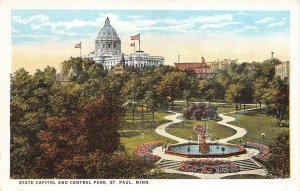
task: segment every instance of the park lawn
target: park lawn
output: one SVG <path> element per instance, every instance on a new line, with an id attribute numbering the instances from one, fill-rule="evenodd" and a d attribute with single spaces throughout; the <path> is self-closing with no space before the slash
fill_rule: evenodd
<path id="1" fill-rule="evenodd" d="M 168 115 L 170 115 L 170 113 L 166 112 L 155 112 L 154 115 L 154 122 L 153 124 L 153 119 L 152 112 L 144 112 L 144 120 L 142 120 L 142 115 L 140 112 L 136 112 L 135 115 L 134 120 L 133 122 L 132 112 L 129 111 L 126 113 L 124 125 L 122 129 L 130 129 L 134 128 L 135 129 L 140 129 L 155 128 L 159 125 L 167 122 L 169 121 L 164 118 Z"/>
<path id="2" fill-rule="evenodd" d="M 134 154 L 133 153 L 136 147 L 142 144 L 155 141 L 164 141 L 170 140 L 170 143 L 175 143 L 175 142 L 165 137 L 161 136 L 156 133 L 154 129 L 143 129 L 145 130 L 140 130 L 140 134 L 136 136 L 128 137 L 121 137 L 121 141 L 125 146 L 126 151 L 130 154 Z"/>
<path id="3" fill-rule="evenodd" d="M 231 112 L 236 110 L 236 108 L 235 104 L 231 103 L 221 103 L 211 102 L 210 104 L 214 106 L 217 106 L 217 113 L 221 114 L 222 113 L 226 113 Z M 175 102 L 173 107 L 170 108 L 170 110 L 175 111 L 181 113 L 183 113 L 187 106 L 186 102 Z M 254 108 L 257 106 L 251 105 L 247 105 L 246 103 L 245 108 L 246 109 Z M 239 106 L 238 110 L 243 110 L 244 108 L 243 104 L 242 103 L 241 108 Z M 195 103 L 190 103 L 190 105 L 194 104 Z"/>
<path id="4" fill-rule="evenodd" d="M 164 141 L 168 140 L 167 138 L 159 135 L 155 132 L 155 128 L 161 124 L 166 123 L 169 121 L 165 119 L 164 118 L 164 117 L 172 114 L 165 112 L 155 112 L 155 121 L 153 124 L 152 119 L 152 114 L 151 112 L 147 112 L 145 113 L 144 114 L 144 123 L 142 123 L 141 117 L 139 113 L 135 115 L 135 119 L 133 123 L 132 121 L 132 117 L 131 115 L 127 115 L 125 121 L 124 120 L 124 125 L 120 130 L 121 138 L 121 142 L 124 144 L 125 148 L 128 152 L 128 153 L 132 154 L 137 146 L 146 143 L 154 141 Z M 173 142 L 170 140 L 171 144 L 176 142 Z"/>
<path id="5" fill-rule="evenodd" d="M 231 112 L 236 110 L 236 108 L 235 104 L 222 104 L 212 103 L 212 105 L 217 106 L 217 112 L 218 114 Z M 255 108 L 255 106 L 253 105 L 245 105 L 245 109 Z M 240 109 L 240 107 L 239 106 L 238 110 L 243 110 L 244 108 L 243 104 Z"/>
<path id="6" fill-rule="evenodd" d="M 225 128 L 214 121 L 205 121 L 189 120 L 185 120 L 181 123 L 172 125 L 166 128 L 166 130 L 168 133 L 178 137 L 180 137 L 184 139 L 187 139 L 191 136 L 193 141 L 197 141 L 197 135 L 198 135 L 193 129 L 194 126 L 198 123 L 203 124 L 207 123 L 208 127 L 208 133 L 212 135 L 212 140 L 217 140 L 217 138 L 222 139 L 233 135 L 237 132 L 236 131 L 230 128 Z"/>
<path id="7" fill-rule="evenodd" d="M 228 114 L 228 115 L 236 118 L 235 122 L 230 122 L 230 124 L 236 125 L 240 127 L 245 128 L 247 132 L 243 139 L 244 142 L 248 141 L 260 143 L 268 146 L 276 139 L 278 135 L 286 131 L 290 131 L 288 127 L 281 127 L 277 125 L 277 122 L 275 118 L 273 118 L 266 116 L 266 114 L 258 112 L 259 111 L 250 111 L 252 112 L 233 114 Z M 264 132 L 265 133 L 265 137 L 263 140 L 260 133 Z M 232 143 L 239 143 L 239 140 L 233 140 Z"/>

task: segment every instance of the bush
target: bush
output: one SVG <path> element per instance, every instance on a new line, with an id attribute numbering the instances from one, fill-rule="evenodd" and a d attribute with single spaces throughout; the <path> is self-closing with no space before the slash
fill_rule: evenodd
<path id="1" fill-rule="evenodd" d="M 192 105 L 188 108 L 184 110 L 183 117 L 187 119 L 207 120 L 208 120 L 212 119 L 217 120 L 219 117 L 217 113 L 217 108 L 214 106 L 203 104 L 196 104 Z"/>

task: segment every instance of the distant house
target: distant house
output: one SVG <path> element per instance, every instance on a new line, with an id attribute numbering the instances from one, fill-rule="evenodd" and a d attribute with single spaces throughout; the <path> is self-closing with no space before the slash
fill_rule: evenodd
<path id="1" fill-rule="evenodd" d="M 180 70 L 191 70 L 193 74 L 199 78 L 203 79 L 204 78 L 214 78 L 216 74 L 216 72 L 206 63 L 204 58 L 202 56 L 202 61 L 200 62 L 192 62 L 178 63 L 174 63 L 175 67 L 179 69 Z"/>
<path id="2" fill-rule="evenodd" d="M 235 60 L 228 59 L 220 60 L 218 59 L 217 61 L 209 62 L 207 62 L 207 65 L 210 66 L 211 69 L 215 71 L 219 70 L 223 70 L 229 67 L 231 63 L 237 63 L 237 59 Z"/>
<path id="3" fill-rule="evenodd" d="M 275 65 L 275 76 L 280 76 L 281 79 L 288 78 L 289 78 L 289 61 L 284 61 L 286 62 L 283 62 L 279 64 Z"/>

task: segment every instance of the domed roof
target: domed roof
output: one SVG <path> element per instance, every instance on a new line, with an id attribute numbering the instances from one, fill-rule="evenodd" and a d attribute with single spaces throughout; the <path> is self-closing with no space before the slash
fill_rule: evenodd
<path id="1" fill-rule="evenodd" d="M 98 35 L 97 40 L 119 40 L 119 38 L 114 28 L 110 25 L 110 21 L 108 17 L 107 17 L 105 21 L 105 25 L 104 26 L 100 31 Z"/>

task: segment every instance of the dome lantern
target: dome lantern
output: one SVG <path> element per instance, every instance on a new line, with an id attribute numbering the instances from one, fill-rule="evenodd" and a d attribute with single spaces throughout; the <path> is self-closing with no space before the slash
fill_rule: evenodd
<path id="1" fill-rule="evenodd" d="M 108 17 L 107 17 L 105 21 L 105 26 L 110 26 L 110 21 Z"/>

